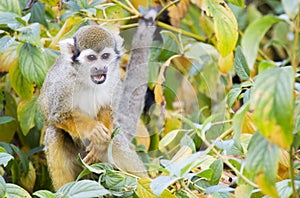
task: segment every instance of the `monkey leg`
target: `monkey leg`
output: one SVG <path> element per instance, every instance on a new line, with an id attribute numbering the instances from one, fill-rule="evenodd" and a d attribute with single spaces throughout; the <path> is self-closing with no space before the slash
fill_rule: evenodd
<path id="1" fill-rule="evenodd" d="M 73 141 L 69 134 L 62 130 L 53 126 L 48 126 L 46 130 L 45 141 L 46 155 L 48 166 L 49 172 L 52 179 L 53 187 L 57 190 L 66 183 L 74 181 L 82 169 L 77 160 L 77 156 L 80 150 L 80 149 Z"/>

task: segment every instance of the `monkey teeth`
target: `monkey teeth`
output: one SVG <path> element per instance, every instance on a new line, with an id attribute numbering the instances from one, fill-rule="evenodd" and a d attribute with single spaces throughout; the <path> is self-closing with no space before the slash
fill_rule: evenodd
<path id="1" fill-rule="evenodd" d="M 105 82 L 106 78 L 106 74 L 101 74 L 97 75 L 91 75 L 91 78 L 94 83 L 99 84 L 103 84 L 101 83 Z"/>

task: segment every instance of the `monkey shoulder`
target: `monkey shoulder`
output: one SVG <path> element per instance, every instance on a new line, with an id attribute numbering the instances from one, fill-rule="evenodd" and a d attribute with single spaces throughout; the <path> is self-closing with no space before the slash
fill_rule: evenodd
<path id="1" fill-rule="evenodd" d="M 45 118 L 47 118 L 51 121 L 55 121 L 55 119 L 59 119 L 60 116 L 66 112 L 72 111 L 72 102 L 71 102 L 75 84 L 76 76 L 76 70 L 69 64 L 65 63 L 63 59 L 59 57 L 54 65 L 48 71 L 39 96 L 39 102 L 40 106 Z"/>

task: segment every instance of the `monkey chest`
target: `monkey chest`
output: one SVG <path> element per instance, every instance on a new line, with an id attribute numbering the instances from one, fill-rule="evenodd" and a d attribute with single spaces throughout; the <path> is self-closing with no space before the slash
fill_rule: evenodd
<path id="1" fill-rule="evenodd" d="M 89 89 L 85 89 L 75 90 L 75 92 L 73 98 L 73 108 L 77 111 L 81 113 L 94 119 L 97 119 L 97 115 L 99 114 L 100 109 L 104 107 L 111 106 L 112 98 L 112 93 L 104 88 L 100 89 L 101 88 L 87 88 Z"/>

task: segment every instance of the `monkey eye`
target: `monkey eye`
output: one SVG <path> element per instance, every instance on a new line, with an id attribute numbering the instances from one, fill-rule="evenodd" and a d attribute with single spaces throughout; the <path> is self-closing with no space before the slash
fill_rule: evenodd
<path id="1" fill-rule="evenodd" d="M 96 56 L 94 55 L 88 55 L 87 58 L 89 58 L 87 59 L 91 61 L 96 60 Z"/>
<path id="2" fill-rule="evenodd" d="M 108 59 L 110 57 L 110 53 L 105 53 L 101 55 L 101 58 L 104 59 Z"/>

